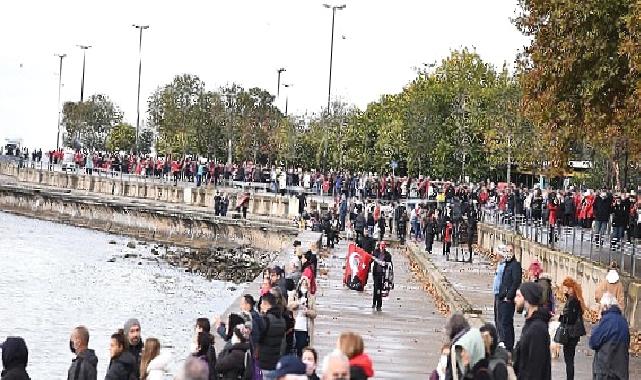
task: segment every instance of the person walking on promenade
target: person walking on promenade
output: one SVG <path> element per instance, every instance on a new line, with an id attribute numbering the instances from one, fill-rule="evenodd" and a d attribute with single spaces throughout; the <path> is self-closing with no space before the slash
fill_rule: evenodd
<path id="1" fill-rule="evenodd" d="M 349 358 L 349 370 L 350 374 L 349 379 L 354 380 L 365 380 L 374 376 L 373 364 L 370 357 L 364 353 L 364 343 L 361 336 L 352 332 L 344 332 L 339 337 L 337 344 L 337 348 Z"/>
<path id="2" fill-rule="evenodd" d="M 314 336 L 314 320 L 317 314 L 315 307 L 315 296 L 311 293 L 309 281 L 307 277 L 302 277 L 294 293 L 293 299 L 289 302 L 288 307 L 292 312 L 295 320 L 294 333 L 295 349 L 298 356 L 302 356 L 303 349 L 311 344 L 311 341 Z"/>
<path id="3" fill-rule="evenodd" d="M 105 380 L 138 380 L 139 365 L 134 356 L 130 351 L 126 350 L 126 339 L 122 330 L 121 330 L 111 336 L 110 349 L 110 354 L 111 360 L 106 375 Z"/>
<path id="4" fill-rule="evenodd" d="M 594 204 L 594 211 L 595 221 L 594 225 L 597 245 L 602 246 L 603 244 L 603 239 L 605 236 L 610 216 L 612 212 L 612 204 L 613 202 L 611 196 L 605 190 L 601 190 L 603 191 L 595 197 Z"/>
<path id="5" fill-rule="evenodd" d="M 160 351 L 161 345 L 157 338 L 148 338 L 145 342 L 141 360 L 140 374 L 141 374 L 140 380 L 163 380 L 169 369 L 169 363 L 171 359 L 171 355 L 169 353 Z"/>
<path id="6" fill-rule="evenodd" d="M 141 328 L 140 323 L 137 319 L 133 318 L 126 321 L 124 325 L 124 333 L 126 336 L 127 343 L 126 346 L 127 350 L 132 354 L 136 361 L 135 372 L 136 370 L 136 377 L 139 378 L 140 376 L 139 371 L 142 351 L 144 346 L 141 336 Z"/>
<path id="7" fill-rule="evenodd" d="M 432 254 L 433 245 L 434 239 L 436 232 L 436 219 L 434 216 L 433 211 L 430 211 L 427 215 L 424 223 L 425 243 L 425 249 L 428 254 Z"/>
<path id="8" fill-rule="evenodd" d="M 620 311 L 625 312 L 625 297 L 623 284 L 620 281 L 618 270 L 619 270 L 619 264 L 613 260 L 608 268 L 608 272 L 604 280 L 600 281 L 595 291 L 595 300 L 598 304 L 605 293 L 609 293 L 617 299 Z"/>
<path id="9" fill-rule="evenodd" d="M 269 292 L 262 297 L 260 306 L 263 318 L 265 328 L 257 348 L 258 359 L 258 363 L 263 375 L 263 380 L 275 380 L 274 373 L 277 363 L 282 354 L 282 343 L 285 338 L 286 328 L 286 324 L 282 314 L 282 310 L 277 307 L 276 297 Z"/>
<path id="10" fill-rule="evenodd" d="M 567 342 L 563 342 L 563 347 L 564 359 L 566 366 L 566 376 L 567 380 L 574 380 L 574 359 L 577 345 L 581 336 L 587 335 L 582 316 L 586 308 L 582 293 L 581 286 L 575 280 L 570 277 L 566 277 L 563 282 L 563 291 L 566 298 L 566 302 L 562 314 L 559 319 L 561 323 L 561 327 L 565 327 L 568 332 L 568 337 Z"/>
<path id="11" fill-rule="evenodd" d="M 374 264 L 372 269 L 373 281 L 374 282 L 372 308 L 378 311 L 382 311 L 382 302 L 384 286 L 388 271 L 392 264 L 391 254 L 386 249 L 386 244 L 383 240 L 379 245 L 379 247 L 375 249 L 372 255 L 373 256 Z"/>
<path id="12" fill-rule="evenodd" d="M 522 330 L 521 337 L 514 350 L 514 370 L 519 380 L 551 380 L 551 368 L 550 337 L 548 331 L 548 323 L 550 319 L 550 315 L 548 311 L 540 307 L 542 292 L 541 288 L 538 284 L 531 282 L 527 282 L 520 285 L 513 303 L 516 305 L 516 311 L 520 313 L 526 311 L 526 319 Z"/>
<path id="13" fill-rule="evenodd" d="M 514 255 L 512 244 L 506 246 L 503 252 L 505 262 L 505 266 L 501 278 L 498 296 L 498 311 L 497 315 L 500 328 L 498 329 L 501 341 L 503 342 L 507 350 L 512 351 L 514 344 L 514 318 L 515 304 L 514 300 L 516 295 L 517 290 L 521 284 L 522 278 L 522 267 Z"/>
<path id="14" fill-rule="evenodd" d="M 95 354 L 94 350 L 88 349 L 89 337 L 89 332 L 87 328 L 83 326 L 77 326 L 72 332 L 70 338 L 70 350 L 77 356 L 73 360 L 68 372 L 68 380 L 96 380 L 97 376 L 97 368 L 98 359 Z"/>
<path id="15" fill-rule="evenodd" d="M 617 299 L 612 294 L 605 292 L 600 301 L 602 312 L 601 319 L 597 325 L 593 327 L 589 341 L 590 348 L 595 351 L 592 367 L 593 375 L 593 380 L 610 380 L 614 379 L 627 380 L 629 377 L 629 353 L 630 337 L 628 324 L 619 308 Z"/>
<path id="16" fill-rule="evenodd" d="M 2 353 L 2 361 L 3 369 L 0 375 L 1 380 L 31 380 L 26 370 L 26 367 L 28 363 L 28 351 L 25 340 L 20 337 L 8 337 L 0 346 Z"/>

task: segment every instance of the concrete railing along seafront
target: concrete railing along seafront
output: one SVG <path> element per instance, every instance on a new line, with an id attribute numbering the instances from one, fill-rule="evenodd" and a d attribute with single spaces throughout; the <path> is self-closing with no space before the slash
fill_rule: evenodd
<path id="1" fill-rule="evenodd" d="M 228 188 L 217 188 L 209 186 L 193 187 L 174 185 L 170 183 L 146 182 L 135 181 L 124 178 L 86 175 L 32 168 L 22 168 L 6 162 L 0 162 L 0 175 L 12 178 L 21 183 L 27 183 L 64 189 L 82 191 L 110 196 L 120 196 L 145 199 L 150 201 L 163 202 L 192 206 L 213 208 L 217 191 L 229 198 L 229 209 L 233 210 L 239 197 L 243 194 L 243 190 Z M 271 194 L 260 194 L 255 192 L 250 194 L 248 209 L 248 214 L 288 218 L 292 218 L 298 215 L 298 199 L 294 196 L 283 196 Z M 321 201 L 308 196 L 308 210 L 326 209 L 331 202 L 331 196 Z"/>

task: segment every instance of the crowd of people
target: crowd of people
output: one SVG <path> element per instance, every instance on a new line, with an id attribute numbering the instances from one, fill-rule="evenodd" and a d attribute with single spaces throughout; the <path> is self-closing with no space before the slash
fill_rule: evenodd
<path id="1" fill-rule="evenodd" d="M 239 310 L 232 312 L 225 319 L 200 317 L 195 320 L 190 353 L 175 376 L 177 380 L 251 379 L 255 380 L 350 379 L 354 380 L 371 378 L 374 374 L 371 358 L 366 354 L 362 337 L 357 333 L 343 332 L 338 339 L 336 349 L 322 360 L 314 348 L 314 321 L 317 314 L 315 303 L 318 262 L 315 245 L 304 251 L 299 241 L 294 241 L 294 253 L 285 260 L 285 265 L 272 267 L 265 270 L 260 288 L 255 290 L 255 295 L 245 294 L 241 299 Z M 130 319 L 111 336 L 105 380 L 156 380 L 166 378 L 173 359 L 168 349 L 156 338 L 142 339 L 140 320 Z M 89 348 L 90 335 L 88 327 L 78 326 L 71 331 L 69 347 L 74 356 L 67 374 L 68 380 L 93 380 L 97 378 L 98 359 L 94 350 Z M 26 342 L 21 337 L 9 337 L 2 345 L 2 380 L 29 380 L 27 371 L 28 353 Z M 214 344 L 217 339 L 224 342 L 223 349 L 217 353 Z M 317 373 L 317 369 L 323 374 L 321 378 Z"/>
<path id="2" fill-rule="evenodd" d="M 588 309 L 588 304 L 584 298 L 581 285 L 571 277 L 566 277 L 561 284 L 564 303 L 560 313 L 551 282 L 551 276 L 543 271 L 539 261 L 532 262 L 526 273 L 527 282 L 522 282 L 523 270 L 514 254 L 512 245 L 500 245 L 497 252 L 503 257 L 497 266 L 493 284 L 494 302 L 494 325 L 487 325 L 487 329 L 496 329 L 492 339 L 485 341 L 487 362 L 473 362 L 461 371 L 463 377 L 469 370 L 471 379 L 510 379 L 503 369 L 497 377 L 496 366 L 492 368 L 492 361 L 500 356 L 501 366 L 513 371 L 518 379 L 551 379 L 551 356 L 558 356 L 558 349 L 562 346 L 567 380 L 574 379 L 574 361 L 577 345 L 586 332 L 583 316 Z M 600 282 L 595 293 L 595 300 L 601 312 L 601 320 L 592 330 L 588 346 L 595 351 L 592 369 L 594 379 L 628 379 L 630 335 L 627 322 L 622 314 L 625 308 L 623 287 L 619 277 L 617 264 L 613 261 L 605 279 Z M 525 321 L 519 342 L 515 342 L 514 319 L 515 313 L 525 313 Z M 470 343 L 464 340 L 460 345 L 463 350 L 470 350 Z M 452 347 L 458 347 L 456 338 L 452 338 Z M 490 373 L 494 376 L 489 377 L 483 374 Z M 478 342 L 478 333 L 474 338 Z M 436 377 L 442 379 L 450 377 Z"/>

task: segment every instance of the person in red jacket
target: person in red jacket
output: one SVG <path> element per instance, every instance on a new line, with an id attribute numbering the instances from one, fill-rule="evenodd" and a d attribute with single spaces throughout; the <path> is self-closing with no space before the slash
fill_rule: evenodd
<path id="1" fill-rule="evenodd" d="M 443 237 L 444 245 L 444 255 L 449 255 L 451 246 L 452 245 L 453 231 L 453 225 L 451 221 L 450 221 L 448 216 L 444 230 L 444 239 Z"/>

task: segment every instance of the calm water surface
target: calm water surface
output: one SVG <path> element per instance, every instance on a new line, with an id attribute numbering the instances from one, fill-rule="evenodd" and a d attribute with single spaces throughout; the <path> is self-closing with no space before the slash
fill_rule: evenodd
<path id="1" fill-rule="evenodd" d="M 202 277 L 185 273 L 162 262 L 153 261 L 149 246 L 139 246 L 135 249 L 126 248 L 127 238 L 75 227 L 16 216 L 0 212 L 0 341 L 11 334 L 25 337 L 29 350 L 28 372 L 33 380 L 66 379 L 68 367 L 73 356 L 68 347 L 69 335 L 73 327 L 82 324 L 90 329 L 90 348 L 94 349 L 99 359 L 98 379 L 104 378 L 109 359 L 109 337 L 129 318 L 135 317 L 141 321 L 143 338 L 155 337 L 174 354 L 174 371 L 187 355 L 195 319 L 201 316 L 212 318 L 223 313 L 227 308 L 243 291 L 245 287 L 217 281 L 208 281 Z M 139 253 L 141 258 L 124 258 L 125 253 Z M 107 262 L 112 258 L 116 258 L 116 262 Z"/>

